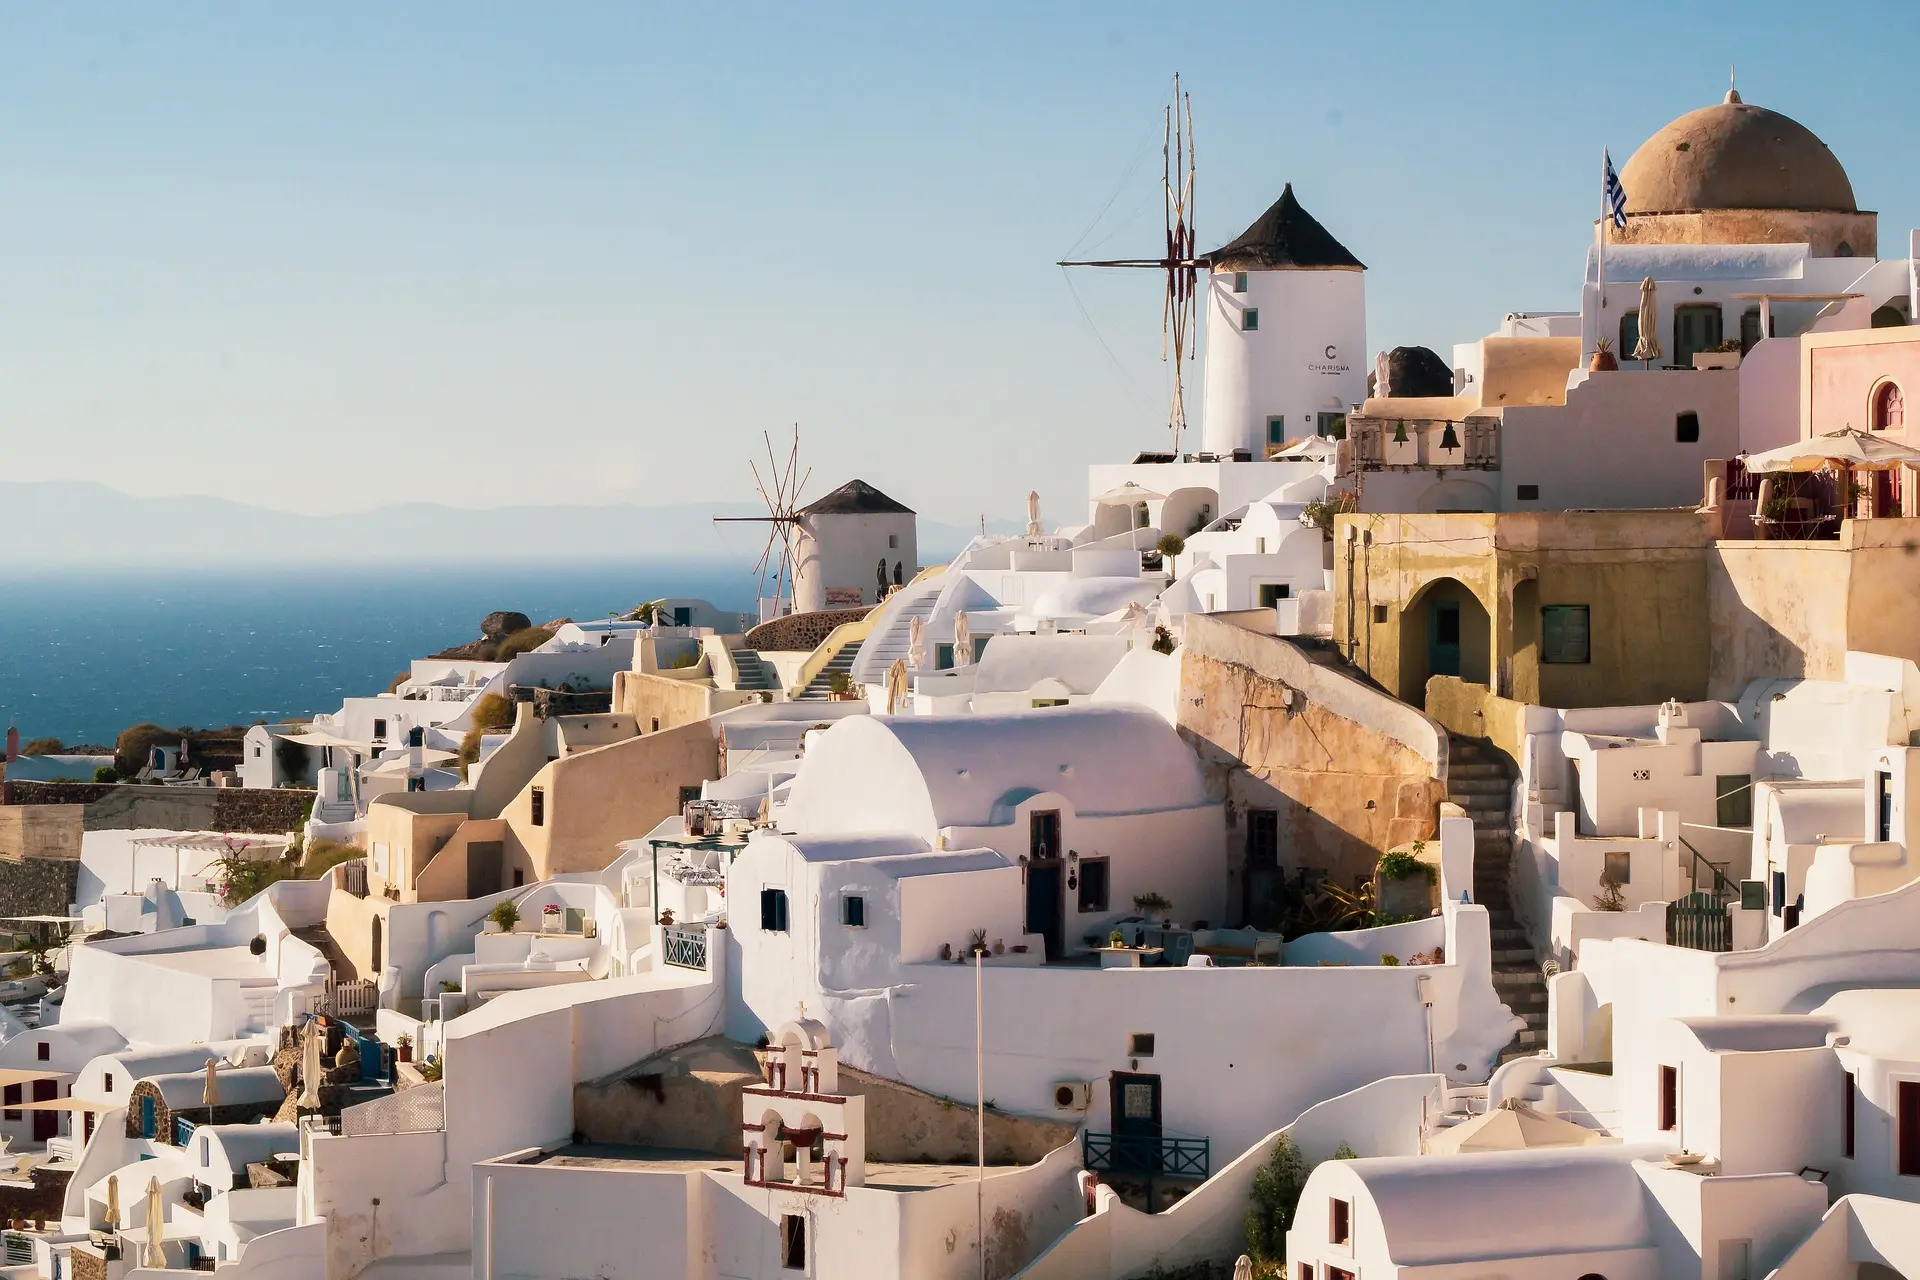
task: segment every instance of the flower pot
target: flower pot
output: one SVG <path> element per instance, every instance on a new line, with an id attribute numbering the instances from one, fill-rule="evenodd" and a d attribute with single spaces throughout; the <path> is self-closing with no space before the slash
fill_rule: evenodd
<path id="1" fill-rule="evenodd" d="M 404 1063 L 410 1063 L 413 1059 L 413 1048 L 411 1044 L 397 1046 L 396 1054 L 397 1060 Z"/>
<path id="2" fill-rule="evenodd" d="M 1619 367 L 1616 355 L 1609 349 L 1596 350 L 1589 362 L 1589 371 L 1617 371 Z"/>
<path id="3" fill-rule="evenodd" d="M 491 918 L 488 918 L 482 921 L 482 930 L 483 934 L 497 934 L 503 931 L 499 922 Z"/>

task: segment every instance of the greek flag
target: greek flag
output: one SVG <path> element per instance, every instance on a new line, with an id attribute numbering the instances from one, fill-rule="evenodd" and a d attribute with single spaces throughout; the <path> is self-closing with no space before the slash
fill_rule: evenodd
<path id="1" fill-rule="evenodd" d="M 1618 230 L 1626 227 L 1626 195 L 1610 159 L 1610 154 L 1603 150 L 1603 187 L 1604 203 L 1614 225 Z"/>

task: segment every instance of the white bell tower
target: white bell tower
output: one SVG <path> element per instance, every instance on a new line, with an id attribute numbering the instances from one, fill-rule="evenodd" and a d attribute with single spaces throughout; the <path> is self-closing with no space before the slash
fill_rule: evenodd
<path id="1" fill-rule="evenodd" d="M 1256 460 L 1286 441 L 1343 430 L 1346 413 L 1366 398 L 1365 266 L 1298 204 L 1289 183 L 1280 197 L 1242 236 L 1208 256 L 1206 351 L 1201 449 L 1224 458 L 1244 449 Z"/>

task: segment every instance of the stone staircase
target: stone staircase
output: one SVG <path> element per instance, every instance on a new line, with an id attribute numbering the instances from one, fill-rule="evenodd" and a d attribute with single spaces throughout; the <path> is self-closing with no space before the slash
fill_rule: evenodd
<path id="1" fill-rule="evenodd" d="M 756 651 L 746 648 L 729 648 L 728 652 L 736 670 L 736 689 L 746 691 L 777 691 L 780 687 L 779 681 L 771 666 L 764 661 Z"/>
<path id="2" fill-rule="evenodd" d="M 847 644 L 841 647 L 828 662 L 803 688 L 793 695 L 795 700 L 827 700 L 831 695 L 834 675 L 841 674 L 851 677 L 852 668 L 858 652 L 859 645 Z"/>
<path id="3" fill-rule="evenodd" d="M 331 935 L 325 923 L 290 929 L 293 936 L 313 947 L 327 960 L 332 969 L 335 980 L 341 982 L 357 980 L 362 976 Z"/>
<path id="4" fill-rule="evenodd" d="M 1513 780 L 1504 761 L 1483 742 L 1456 737 L 1451 739 L 1448 773 L 1449 800 L 1465 810 L 1475 829 L 1475 901 L 1489 909 L 1494 985 L 1499 997 L 1527 1025 L 1501 1053 L 1500 1062 L 1533 1054 L 1546 1047 L 1547 994 L 1545 980 L 1530 942 L 1512 914 L 1509 884 L 1513 842 L 1510 811 Z"/>
<path id="5" fill-rule="evenodd" d="M 893 662 L 908 657 L 912 618 L 926 619 L 934 612 L 946 579 L 942 574 L 925 581 L 909 583 L 887 601 L 874 629 L 860 647 L 850 674 L 856 683 L 883 685 Z M 928 643 L 930 658 L 932 642 L 930 637 Z"/>

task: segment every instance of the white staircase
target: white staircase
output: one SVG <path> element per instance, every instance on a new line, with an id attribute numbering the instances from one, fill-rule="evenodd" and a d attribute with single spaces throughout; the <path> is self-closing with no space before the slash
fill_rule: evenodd
<path id="1" fill-rule="evenodd" d="M 907 658 L 909 646 L 911 621 L 915 618 L 926 619 L 933 613 L 949 575 L 942 574 L 925 581 L 907 584 L 885 602 L 883 615 L 862 644 L 853 662 L 851 676 L 856 685 L 880 685 L 885 683 L 887 672 L 895 660 Z M 929 637 L 928 648 L 931 653 L 932 641 Z"/>

